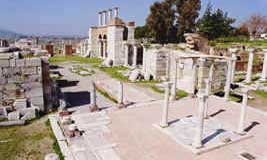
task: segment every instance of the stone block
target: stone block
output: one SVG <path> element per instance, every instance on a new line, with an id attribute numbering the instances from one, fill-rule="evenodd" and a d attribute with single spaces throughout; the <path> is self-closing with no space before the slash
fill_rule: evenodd
<path id="1" fill-rule="evenodd" d="M 16 59 L 16 66 L 19 67 L 24 67 L 25 65 L 25 60 L 23 59 Z"/>
<path id="2" fill-rule="evenodd" d="M 8 120 L 11 121 L 15 121 L 20 120 L 20 112 L 18 111 L 13 111 L 15 112 L 10 112 L 8 115 Z"/>
<path id="3" fill-rule="evenodd" d="M 25 60 L 26 62 L 26 66 L 30 67 L 33 66 L 41 66 L 41 59 L 39 58 L 30 58 Z"/>
<path id="4" fill-rule="evenodd" d="M 5 59 L 0 59 L 0 67 L 9 67 L 10 65 L 9 60 Z"/>
<path id="5" fill-rule="evenodd" d="M 12 59 L 8 62 L 10 62 L 10 67 L 16 67 L 16 60 L 14 59 Z"/>
<path id="6" fill-rule="evenodd" d="M 21 115 L 23 115 L 21 119 L 22 120 L 31 120 L 36 118 L 37 116 L 36 109 L 34 108 L 28 108 L 23 110 L 24 114 Z"/>
<path id="7" fill-rule="evenodd" d="M 22 70 L 23 75 L 24 74 L 31 75 L 37 74 L 36 67 L 24 67 Z"/>
<path id="8" fill-rule="evenodd" d="M 18 99 L 16 100 L 15 100 L 14 104 L 14 108 L 17 110 L 21 110 L 27 108 L 27 100 L 25 99 Z"/>

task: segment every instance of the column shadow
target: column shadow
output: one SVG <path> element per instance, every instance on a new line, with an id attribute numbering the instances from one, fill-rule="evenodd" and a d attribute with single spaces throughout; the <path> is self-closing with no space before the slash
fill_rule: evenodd
<path id="1" fill-rule="evenodd" d="M 79 106 L 86 105 L 90 104 L 90 93 L 86 91 L 83 91 L 79 92 L 65 92 L 64 95 L 68 104 L 69 104 L 68 108 L 70 108 Z"/>
<path id="2" fill-rule="evenodd" d="M 227 110 L 221 109 L 216 112 L 208 116 L 213 117 L 214 117 L 226 111 Z"/>
<path id="3" fill-rule="evenodd" d="M 260 123 L 255 121 L 251 122 L 251 123 L 248 127 L 243 130 L 246 132 L 248 132 L 258 125 L 260 125 Z"/>
<path id="4" fill-rule="evenodd" d="M 208 143 L 210 141 L 222 133 L 226 131 L 223 129 L 218 129 L 216 132 L 203 139 L 202 142 L 204 144 Z"/>

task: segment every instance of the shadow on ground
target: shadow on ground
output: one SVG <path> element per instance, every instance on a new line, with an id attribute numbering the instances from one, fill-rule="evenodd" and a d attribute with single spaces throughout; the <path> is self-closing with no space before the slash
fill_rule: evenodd
<path id="1" fill-rule="evenodd" d="M 59 87 L 63 88 L 68 87 L 78 86 L 76 85 L 80 82 L 78 81 L 70 81 L 63 79 L 65 80 L 56 80 L 57 83 Z"/>
<path id="2" fill-rule="evenodd" d="M 83 92 L 66 92 L 64 93 L 66 100 L 69 105 L 69 108 L 76 107 L 84 105 L 89 105 L 90 103 L 90 93 L 86 91 L 81 91 Z"/>

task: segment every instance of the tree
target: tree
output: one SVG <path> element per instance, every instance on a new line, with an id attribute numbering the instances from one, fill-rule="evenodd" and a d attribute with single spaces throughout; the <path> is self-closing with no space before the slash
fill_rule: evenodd
<path id="1" fill-rule="evenodd" d="M 248 27 L 250 34 L 255 38 L 259 35 L 267 30 L 267 20 L 266 16 L 265 16 L 258 14 L 254 14 L 246 21 L 245 22 L 245 23 Z"/>
<path id="2" fill-rule="evenodd" d="M 249 37 L 250 36 L 249 29 L 246 23 L 242 23 L 239 27 L 235 29 L 234 34 L 236 36 L 242 36 Z"/>
<path id="3" fill-rule="evenodd" d="M 150 36 L 149 35 L 149 31 L 147 26 L 145 25 L 143 26 L 139 26 L 135 28 L 135 39 L 149 38 Z"/>
<path id="4" fill-rule="evenodd" d="M 147 26 L 150 30 L 149 34 L 154 38 L 156 42 L 158 42 L 162 44 L 170 42 L 173 38 L 172 39 L 173 34 L 172 33 L 174 29 L 175 14 L 175 10 L 173 8 L 174 0 L 166 0 L 162 2 L 155 2 L 150 8 L 150 13 L 146 20 L 146 24 Z"/>
<path id="5" fill-rule="evenodd" d="M 191 33 L 195 31 L 196 25 L 196 19 L 198 18 L 200 9 L 201 9 L 201 1 L 199 0 L 176 0 L 177 21 L 178 28 L 177 35 L 178 40 L 180 41 L 184 39 L 184 33 L 189 32 Z"/>
<path id="6" fill-rule="evenodd" d="M 202 18 L 200 19 L 199 20 L 197 25 L 198 31 L 199 33 L 210 40 L 212 40 L 221 37 L 227 37 L 232 35 L 234 30 L 234 26 L 233 28 L 232 25 L 235 21 L 235 19 L 228 17 L 228 13 L 226 12 L 224 13 L 221 9 L 217 9 L 217 10 L 213 12 L 212 7 L 213 6 L 209 3 L 205 12 Z"/>

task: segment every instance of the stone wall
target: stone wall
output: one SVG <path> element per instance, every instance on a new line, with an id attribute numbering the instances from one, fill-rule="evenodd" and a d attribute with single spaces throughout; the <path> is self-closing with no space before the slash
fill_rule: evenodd
<path id="1" fill-rule="evenodd" d="M 13 105 L 8 103 L 14 102 L 17 99 L 27 99 L 28 105 L 32 105 L 39 108 L 40 110 L 44 112 L 51 108 L 48 107 L 53 107 L 52 103 L 55 101 L 54 97 L 52 96 L 54 91 L 53 87 L 53 83 L 49 76 L 49 64 L 47 60 L 39 58 L 21 59 L 15 59 L 10 57 L 0 58 L 0 102 L 1 100 L 0 106 L 4 106 Z"/>

